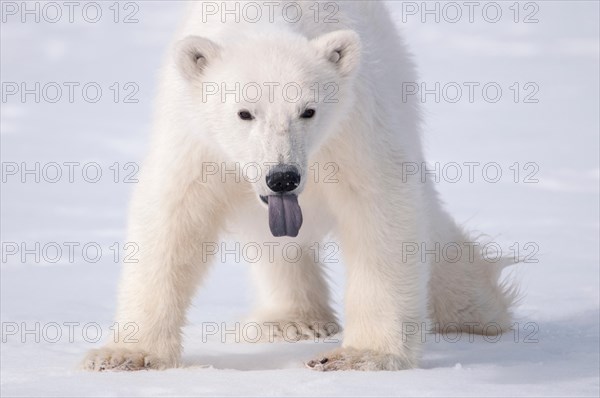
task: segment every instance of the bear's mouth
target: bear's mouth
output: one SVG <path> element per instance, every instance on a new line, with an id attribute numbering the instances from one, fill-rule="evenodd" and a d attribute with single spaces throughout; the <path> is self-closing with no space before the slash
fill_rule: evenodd
<path id="1" fill-rule="evenodd" d="M 261 201 L 268 205 L 269 225 L 271 232 L 274 237 L 281 237 L 283 236 L 296 237 L 298 234 L 303 221 L 302 213 L 298 201 L 297 195 L 290 194 L 286 195 L 277 194 L 267 196 L 259 195 Z"/>

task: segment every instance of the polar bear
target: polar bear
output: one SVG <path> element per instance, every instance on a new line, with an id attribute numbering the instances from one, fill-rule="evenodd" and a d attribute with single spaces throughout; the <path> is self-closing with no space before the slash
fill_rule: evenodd
<path id="1" fill-rule="evenodd" d="M 83 363 L 88 370 L 162 369 L 180 365 L 183 327 L 187 306 L 215 256 L 206 256 L 207 242 L 218 242 L 225 232 L 236 233 L 247 242 L 293 242 L 303 249 L 334 235 L 339 243 L 347 271 L 343 346 L 305 363 L 314 370 L 399 370 L 418 366 L 423 331 L 452 324 L 472 333 L 499 333 L 509 328 L 515 288 L 499 281 L 501 269 L 509 260 L 489 263 L 477 252 L 456 261 L 412 254 L 416 243 L 430 245 L 471 241 L 442 208 L 433 186 L 416 175 L 406 179 L 405 164 L 421 165 L 424 161 L 419 129 L 420 117 L 418 101 L 401 96 L 402 82 L 416 82 L 415 68 L 384 4 L 372 1 L 322 2 L 192 2 L 165 63 L 156 108 L 155 132 L 130 209 L 129 240 L 139 244 L 139 263 L 124 264 L 116 319 L 122 327 L 134 321 L 137 328 L 134 342 L 111 341 L 106 347 L 90 352 Z M 260 303 L 252 319 L 265 323 L 295 323 L 300 337 L 311 338 L 338 332 L 338 321 L 332 308 L 321 261 L 305 249 L 299 261 L 291 262 L 279 251 L 252 264 Z M 326 183 L 309 172 L 313 166 L 335 165 L 335 183 Z M 267 331 L 278 338 L 281 326 Z M 228 172 L 214 174 L 214 165 Z"/>

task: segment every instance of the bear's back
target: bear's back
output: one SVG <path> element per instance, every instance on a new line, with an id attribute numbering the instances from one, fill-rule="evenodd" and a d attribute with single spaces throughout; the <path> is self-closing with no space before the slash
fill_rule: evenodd
<path id="1" fill-rule="evenodd" d="M 378 29 L 385 31 L 386 25 L 390 23 L 387 10 L 384 5 L 377 1 L 313 2 L 301 2 L 287 0 L 276 2 L 237 1 L 231 2 L 197 1 L 189 3 L 183 25 L 177 35 L 177 40 L 192 34 L 205 37 L 219 44 L 225 44 L 229 41 L 238 40 L 244 36 L 271 34 L 280 35 L 287 33 L 296 33 L 310 39 L 335 30 L 350 29 L 357 31 L 363 40 L 368 40 Z"/>

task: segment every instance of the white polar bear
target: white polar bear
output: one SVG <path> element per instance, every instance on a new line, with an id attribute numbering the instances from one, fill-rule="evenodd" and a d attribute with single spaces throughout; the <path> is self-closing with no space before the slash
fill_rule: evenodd
<path id="1" fill-rule="evenodd" d="M 186 310 L 212 259 L 206 255 L 208 242 L 217 242 L 224 231 L 240 233 L 247 242 L 294 242 L 305 249 L 333 233 L 339 241 L 347 269 L 345 308 L 346 320 L 342 347 L 306 364 L 317 370 L 397 370 L 418 366 L 423 327 L 443 327 L 454 322 L 464 331 L 489 334 L 488 323 L 500 326 L 491 331 L 497 333 L 510 327 L 510 309 L 515 297 L 514 288 L 498 282 L 504 260 L 491 264 L 476 253 L 455 262 L 407 253 L 416 243 L 430 245 L 470 241 L 443 210 L 432 186 L 416 176 L 406 178 L 404 164 L 422 165 L 418 101 L 402 99 L 402 82 L 416 82 L 415 69 L 384 5 L 376 1 L 308 2 L 239 3 L 193 2 L 163 70 L 152 145 L 133 199 L 128 240 L 139 243 L 139 263 L 124 265 L 117 316 L 120 326 L 135 322 L 139 328 L 134 342 L 118 341 L 89 353 L 83 367 L 92 370 L 129 370 L 178 366 L 181 357 L 182 333 Z M 322 325 L 337 325 L 321 265 L 310 250 L 305 250 L 298 261 L 292 263 L 276 250 L 274 258 L 261 258 L 253 267 L 261 303 L 253 319 L 266 322 L 295 322 L 300 337 L 320 337 L 336 331 Z M 335 183 L 326 183 L 310 174 L 311 165 L 336 167 Z M 248 171 L 251 164 L 260 178 L 235 175 L 236 170 Z M 207 165 L 223 167 L 227 173 L 207 173 Z M 281 326 L 268 331 L 278 336 Z M 422 324 L 429 318 L 434 326 Z"/>

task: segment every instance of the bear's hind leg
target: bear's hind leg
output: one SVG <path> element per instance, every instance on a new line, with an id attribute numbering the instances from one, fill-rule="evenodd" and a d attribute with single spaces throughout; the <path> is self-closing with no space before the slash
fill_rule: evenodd
<path id="1" fill-rule="evenodd" d="M 289 341 L 308 340 L 320 341 L 339 332 L 341 328 L 331 307 L 329 289 L 324 275 L 323 264 L 319 260 L 315 250 L 320 244 L 305 245 L 293 243 L 287 246 L 282 244 L 275 247 L 273 256 L 266 256 L 251 267 L 258 291 L 259 305 L 252 317 L 252 321 L 258 323 L 262 332 L 261 341 L 268 342 L 279 340 Z"/>

